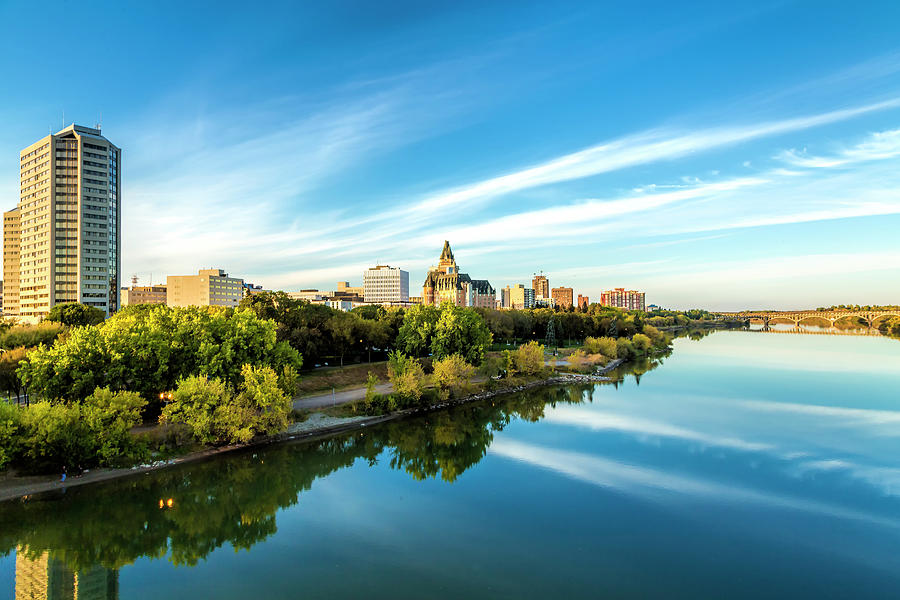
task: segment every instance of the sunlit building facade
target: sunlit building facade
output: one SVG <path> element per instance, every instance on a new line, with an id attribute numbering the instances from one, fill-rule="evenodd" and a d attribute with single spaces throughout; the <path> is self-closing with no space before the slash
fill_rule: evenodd
<path id="1" fill-rule="evenodd" d="M 73 124 L 30 145 L 20 152 L 20 196 L 18 206 L 19 241 L 4 239 L 4 265 L 13 262 L 12 246 L 18 244 L 18 265 L 10 265 L 18 274 L 17 306 L 11 301 L 8 314 L 33 323 L 45 317 L 56 304 L 78 302 L 99 308 L 109 315 L 118 310 L 121 273 L 121 150 L 102 136 L 100 130 Z M 12 211 L 5 213 L 4 230 L 7 231 L 7 218 Z"/>

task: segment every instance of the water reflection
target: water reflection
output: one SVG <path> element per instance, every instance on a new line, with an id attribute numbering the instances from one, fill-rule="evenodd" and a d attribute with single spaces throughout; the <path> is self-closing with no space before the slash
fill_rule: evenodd
<path id="1" fill-rule="evenodd" d="M 115 582 L 115 571 L 141 557 L 159 558 L 167 555 L 175 565 L 194 565 L 225 543 L 237 549 L 248 549 L 276 532 L 276 512 L 295 504 L 314 481 L 362 460 L 374 464 L 383 456 L 392 468 L 406 472 L 415 480 L 437 478 L 451 483 L 485 456 L 495 434 L 517 419 L 533 422 L 544 418 L 546 407 L 590 401 L 594 386 L 562 386 L 539 389 L 499 401 L 464 405 L 406 421 L 392 422 L 366 432 L 338 437 L 310 445 L 285 445 L 113 482 L 69 490 L 64 499 L 52 495 L 4 504 L 0 516 L 0 555 L 17 550 L 17 579 L 25 589 L 42 589 L 43 581 L 96 580 L 102 570 Z M 42 579 L 29 574 L 43 569 L 48 573 Z M 66 583 L 61 589 L 75 589 Z"/>
<path id="2" fill-rule="evenodd" d="M 52 552 L 30 553 L 26 548 L 18 548 L 16 559 L 16 577 L 15 600 L 112 600 L 118 598 L 118 570 L 104 568 L 99 566 L 75 571 Z"/>

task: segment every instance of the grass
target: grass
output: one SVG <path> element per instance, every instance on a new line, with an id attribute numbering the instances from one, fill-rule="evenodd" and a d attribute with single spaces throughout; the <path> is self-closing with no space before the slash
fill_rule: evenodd
<path id="1" fill-rule="evenodd" d="M 299 396 L 305 396 L 330 391 L 334 389 L 339 391 L 344 389 L 364 386 L 369 372 L 373 373 L 382 381 L 387 381 L 387 362 L 383 361 L 342 367 L 331 367 L 323 369 L 318 369 L 301 375 L 298 391 Z"/>

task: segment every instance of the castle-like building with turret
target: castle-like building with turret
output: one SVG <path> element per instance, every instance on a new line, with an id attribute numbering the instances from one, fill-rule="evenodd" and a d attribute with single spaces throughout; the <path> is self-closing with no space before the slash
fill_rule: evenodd
<path id="1" fill-rule="evenodd" d="M 448 241 L 445 240 L 444 245 L 437 267 L 430 268 L 423 285 L 422 303 L 426 305 L 433 305 L 448 302 L 457 306 L 481 307 L 496 308 L 496 291 L 487 280 L 475 280 L 470 278 L 468 274 L 460 273 Z"/>

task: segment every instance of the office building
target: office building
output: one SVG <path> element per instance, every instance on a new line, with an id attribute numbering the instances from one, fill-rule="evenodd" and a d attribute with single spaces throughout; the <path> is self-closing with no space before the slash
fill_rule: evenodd
<path id="1" fill-rule="evenodd" d="M 148 286 L 133 286 L 129 288 L 121 288 L 120 303 L 122 307 L 131 305 L 148 304 L 167 304 L 167 287 L 162 285 Z"/>
<path id="2" fill-rule="evenodd" d="M 500 308 L 507 309 L 511 309 L 511 290 L 509 285 L 504 288 L 500 290 L 500 299 L 499 304 Z"/>
<path id="3" fill-rule="evenodd" d="M 357 296 L 363 299 L 364 295 L 364 286 L 350 286 L 349 281 L 339 281 L 337 284 L 337 288 L 334 295 L 345 296 Z"/>
<path id="4" fill-rule="evenodd" d="M 487 280 L 472 280 L 468 274 L 460 273 L 448 241 L 445 240 L 443 249 L 437 267 L 431 267 L 423 284 L 422 303 L 428 305 L 437 305 L 448 302 L 457 306 L 476 306 L 493 308 L 496 303 L 496 292 Z"/>
<path id="5" fill-rule="evenodd" d="M 2 313 L 7 316 L 14 316 L 19 314 L 19 273 L 20 251 L 20 230 L 19 209 L 15 208 L 4 213 L 3 234 L 3 262 L 4 292 L 2 302 Z"/>
<path id="6" fill-rule="evenodd" d="M 235 307 L 239 304 L 244 292 L 243 279 L 228 276 L 222 269 L 200 269 L 198 275 L 182 276 L 167 276 L 167 304 L 171 307 L 202 306 L 216 306 Z"/>
<path id="7" fill-rule="evenodd" d="M 385 265 L 380 265 L 363 271 L 363 298 L 366 303 L 388 304 L 393 303 L 409 303 L 409 273 L 403 270 Z"/>
<path id="8" fill-rule="evenodd" d="M 10 297 L 9 314 L 27 322 L 35 322 L 46 316 L 51 308 L 60 303 L 79 302 L 99 308 L 109 315 L 118 309 L 121 274 L 121 150 L 102 136 L 99 129 L 71 125 L 56 133 L 48 135 L 20 152 L 20 197 L 18 205 L 19 241 L 12 237 L 4 242 L 4 261 L 14 262 L 13 246 L 18 245 L 18 263 L 10 266 L 18 274 L 18 304 Z M 15 228 L 13 210 L 4 214 L 4 229 Z"/>
<path id="9" fill-rule="evenodd" d="M 561 308 L 567 309 L 573 306 L 573 288 L 567 287 L 559 287 L 551 289 L 551 298 L 555 301 L 555 305 Z"/>
<path id="10" fill-rule="evenodd" d="M 320 302 L 332 295 L 330 291 L 321 291 L 317 289 L 303 289 L 296 292 L 287 292 L 287 294 L 290 298 L 298 300 L 306 300 L 312 302 Z"/>
<path id="11" fill-rule="evenodd" d="M 549 279 L 542 273 L 533 277 L 532 286 L 534 290 L 536 299 L 551 298 L 549 283 Z"/>
<path id="12" fill-rule="evenodd" d="M 636 310 L 645 311 L 645 293 L 633 290 L 626 290 L 623 288 L 616 288 L 601 293 L 600 305 L 619 308 L 627 310 Z"/>

